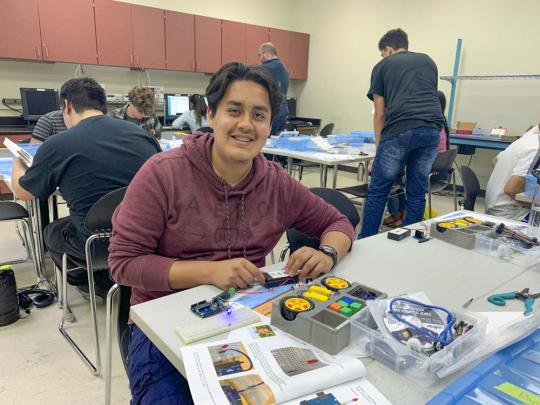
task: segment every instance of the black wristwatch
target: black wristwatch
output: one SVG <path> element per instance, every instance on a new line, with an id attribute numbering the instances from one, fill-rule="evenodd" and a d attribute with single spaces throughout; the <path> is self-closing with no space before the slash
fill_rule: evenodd
<path id="1" fill-rule="evenodd" d="M 333 261 L 333 264 L 332 269 L 337 263 L 337 252 L 335 248 L 331 246 L 327 245 L 321 245 L 319 248 L 320 251 L 327 255 L 331 257 Z"/>

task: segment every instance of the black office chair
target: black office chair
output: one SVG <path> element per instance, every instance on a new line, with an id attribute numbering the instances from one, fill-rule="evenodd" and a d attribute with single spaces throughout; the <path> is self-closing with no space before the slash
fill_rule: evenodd
<path id="1" fill-rule="evenodd" d="M 107 295 L 106 324 L 106 354 L 105 377 L 106 382 L 105 395 L 105 405 L 110 405 L 111 397 L 112 369 L 112 324 L 115 316 L 117 320 L 117 338 L 121 356 L 125 371 L 128 373 L 128 353 L 130 338 L 130 331 L 128 323 L 130 307 L 131 287 L 114 284 L 109 291 Z M 117 293 L 121 295 L 116 298 Z"/>
<path id="2" fill-rule="evenodd" d="M 346 216 L 355 229 L 360 221 L 359 213 L 349 199 L 337 190 L 325 188 L 310 188 L 311 192 L 320 197 L 328 203 L 333 206 Z M 284 261 L 288 249 L 291 255 L 292 254 L 301 247 L 306 246 L 316 249 L 320 246 L 320 238 L 311 238 L 303 234 L 296 230 L 291 228 L 286 230 L 287 239 L 287 243 L 280 253 L 280 261 Z"/>
<path id="3" fill-rule="evenodd" d="M 459 202 L 463 209 L 473 211 L 474 211 L 475 202 L 480 189 L 480 184 L 478 179 L 474 171 L 467 166 L 460 166 L 460 172 L 463 186 L 464 190 L 464 200 Z"/>
<path id="4" fill-rule="evenodd" d="M 456 192 L 455 171 L 453 167 L 455 159 L 458 153 L 457 149 L 451 149 L 444 152 L 438 153 L 428 177 L 428 214 L 429 218 L 432 218 L 432 193 L 444 190 L 450 183 L 452 179 L 454 207 L 454 210 L 457 210 L 457 197 Z"/>
<path id="5" fill-rule="evenodd" d="M 332 134 L 334 127 L 334 123 L 329 123 L 322 128 L 319 135 L 322 137 L 326 137 L 331 134 Z"/>
<path id="6" fill-rule="evenodd" d="M 92 232 L 86 241 L 85 248 L 86 261 L 81 261 L 64 253 L 62 260 L 62 289 L 61 300 L 63 308 L 63 315 L 59 325 L 59 331 L 66 339 L 94 375 L 99 375 L 101 370 L 101 360 L 96 313 L 96 303 L 93 271 L 109 270 L 108 257 L 109 242 L 112 234 L 112 216 L 117 206 L 122 202 L 127 186 L 113 191 L 100 198 L 90 209 L 85 220 L 85 227 Z M 77 269 L 87 269 L 90 303 L 96 346 L 96 364 L 94 365 L 67 332 L 64 325 L 66 321 L 73 322 L 74 317 L 69 308 L 67 297 L 67 272 Z"/>

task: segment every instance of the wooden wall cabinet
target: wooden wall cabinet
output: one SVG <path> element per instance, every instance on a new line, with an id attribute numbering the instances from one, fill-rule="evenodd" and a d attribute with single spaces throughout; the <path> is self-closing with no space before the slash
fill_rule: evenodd
<path id="1" fill-rule="evenodd" d="M 271 41 L 276 45 L 279 57 L 287 67 L 291 79 L 307 79 L 309 48 L 309 35 L 278 29 L 130 4 L 111 0 L 2 0 L 0 16 L 0 58 L 38 60 L 73 63 L 214 73 L 225 63 L 236 61 L 251 64 L 260 64 L 258 49 L 263 42 Z"/>
<path id="2" fill-rule="evenodd" d="M 97 64 L 96 36 L 95 31 L 93 0 L 38 0 L 43 56 L 43 60 L 49 61 L 66 62 L 86 64 Z M 26 28 L 18 25 L 22 29 Z"/>
<path id="3" fill-rule="evenodd" d="M 132 5 L 131 11 L 132 19 L 133 47 L 133 62 L 132 66 L 140 68 L 166 69 L 165 54 L 165 38 L 164 15 L 164 10 L 142 6 Z"/>
<path id="4" fill-rule="evenodd" d="M 260 58 L 258 54 L 258 51 L 261 44 L 270 40 L 270 30 L 268 27 L 246 24 L 246 62 L 249 64 L 260 64 Z"/>
<path id="5" fill-rule="evenodd" d="M 224 64 L 230 62 L 237 62 L 246 63 L 246 24 L 226 20 L 222 20 L 222 36 L 221 63 Z"/>
<path id="6" fill-rule="evenodd" d="M 133 53 L 132 40 L 131 7 L 129 4 L 118 2 L 111 0 L 94 0 L 95 14 L 96 38 L 98 61 L 99 65 L 120 66 L 131 66 Z"/>
<path id="7" fill-rule="evenodd" d="M 221 66 L 221 20 L 213 18 L 200 16 L 195 16 L 195 48 L 196 62 L 195 71 L 206 73 L 215 73 Z"/>
<path id="8" fill-rule="evenodd" d="M 166 67 L 168 70 L 191 71 L 195 71 L 195 15 L 165 10 L 165 32 L 166 54 Z"/>
<path id="9" fill-rule="evenodd" d="M 289 59 L 290 63 L 289 68 L 290 79 L 306 80 L 308 75 L 309 45 L 309 34 L 294 32 L 290 32 L 290 55 Z"/>
<path id="10" fill-rule="evenodd" d="M 37 60 L 42 60 L 41 36 L 39 22 L 39 17 L 37 0 L 2 0 L 1 4 L 0 19 L 0 57 L 7 58 Z"/>

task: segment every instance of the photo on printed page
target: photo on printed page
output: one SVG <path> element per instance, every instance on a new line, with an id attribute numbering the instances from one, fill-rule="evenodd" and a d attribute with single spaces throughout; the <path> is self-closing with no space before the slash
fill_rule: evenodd
<path id="1" fill-rule="evenodd" d="M 312 350 L 295 347 L 285 347 L 279 349 L 271 350 L 271 353 L 281 369 L 289 377 L 304 373 L 327 366 L 327 365 L 319 360 Z"/>
<path id="2" fill-rule="evenodd" d="M 253 365 L 252 361 L 248 355 L 245 346 L 240 342 L 230 343 L 208 347 L 208 351 L 210 355 L 216 372 L 218 376 L 223 376 L 248 371 L 253 369 Z"/>
<path id="3" fill-rule="evenodd" d="M 271 337 L 276 336 L 276 334 L 273 328 L 269 325 L 257 325 L 259 326 L 254 326 L 250 328 L 250 334 L 253 339 L 257 339 Z"/>
<path id="4" fill-rule="evenodd" d="M 276 403 L 276 399 L 270 387 L 266 384 L 264 382 L 259 375 L 253 374 L 219 381 L 222 389 L 231 405 L 268 405 Z"/>

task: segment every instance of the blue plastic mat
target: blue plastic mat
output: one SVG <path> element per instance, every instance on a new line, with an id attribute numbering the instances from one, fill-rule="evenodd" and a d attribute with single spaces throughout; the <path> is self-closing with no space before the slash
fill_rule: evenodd
<path id="1" fill-rule="evenodd" d="M 454 405 L 503 404 L 528 405 L 540 405 L 540 328 L 534 333 L 510 346 L 492 355 L 477 366 L 451 384 L 426 404 L 430 405 Z"/>

